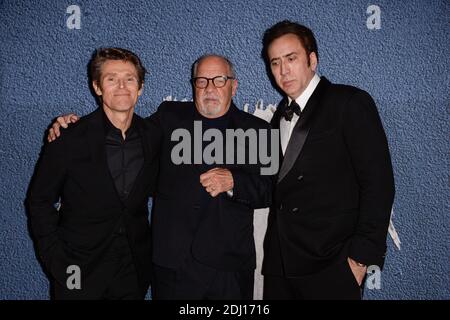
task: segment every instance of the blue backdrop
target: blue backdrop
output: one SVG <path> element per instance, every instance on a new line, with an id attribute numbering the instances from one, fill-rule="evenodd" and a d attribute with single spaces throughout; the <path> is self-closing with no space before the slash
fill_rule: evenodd
<path id="1" fill-rule="evenodd" d="M 449 152 L 449 43 L 450 2 L 446 0 L 423 1 L 353 0 L 344 1 L 304 0 L 242 1 L 226 0 L 198 0 L 194 2 L 168 0 L 130 1 L 67 1 L 45 0 L 39 1 L 1 0 L 0 5 L 1 46 L 0 55 L 0 216 L 0 299 L 48 299 L 48 282 L 36 258 L 28 231 L 23 201 L 42 142 L 43 133 L 54 116 L 71 111 L 84 115 L 95 109 L 95 101 L 88 89 L 86 65 L 94 49 L 101 46 L 116 46 L 128 48 L 137 53 L 149 70 L 144 92 L 136 111 L 141 115 L 150 115 L 164 98 L 191 99 L 190 65 L 198 56 L 210 52 L 224 54 L 235 62 L 240 85 L 234 102 L 242 108 L 247 104 L 252 112 L 258 102 L 264 105 L 278 103 L 280 96 L 270 85 L 260 56 L 262 32 L 278 20 L 289 19 L 298 21 L 312 28 L 319 43 L 319 73 L 326 76 L 333 82 L 351 84 L 367 90 L 375 98 L 388 138 L 394 167 L 396 186 L 393 221 L 401 242 L 400 250 L 389 237 L 388 254 L 379 289 L 365 290 L 366 299 L 450 299 Z M 380 20 L 372 20 L 369 5 L 378 5 Z M 80 14 L 73 10 L 72 5 L 78 6 Z M 373 30 L 374 21 L 380 24 Z"/>

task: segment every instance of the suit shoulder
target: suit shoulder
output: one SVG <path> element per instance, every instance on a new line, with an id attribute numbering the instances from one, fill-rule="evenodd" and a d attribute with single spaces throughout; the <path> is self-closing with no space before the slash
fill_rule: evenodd
<path id="1" fill-rule="evenodd" d="M 194 107 L 194 103 L 192 102 L 188 102 L 168 101 L 163 101 L 159 106 L 157 110 L 158 112 L 165 113 L 182 113 L 190 110 Z"/>
<path id="2" fill-rule="evenodd" d="M 72 151 L 79 145 L 80 137 L 83 137 L 85 133 L 89 123 L 93 117 L 93 113 L 84 116 L 80 117 L 78 121 L 74 123 L 69 124 L 67 128 L 60 128 L 61 135 L 55 140 L 51 142 L 45 142 L 42 150 L 42 154 L 53 157 L 57 157 L 61 159 L 66 159 L 76 151 Z"/>
<path id="3" fill-rule="evenodd" d="M 359 96 L 368 98 L 372 99 L 369 93 L 361 89 L 354 86 L 342 84 L 331 84 L 329 88 L 329 92 L 334 96 L 345 97 L 350 98 L 354 96 Z"/>
<path id="4" fill-rule="evenodd" d="M 139 116 L 135 114 L 137 127 L 138 126 L 144 132 L 149 133 L 153 135 L 158 132 L 158 128 L 157 123 L 155 120 L 155 113 L 150 116 L 145 118 Z"/>
<path id="5" fill-rule="evenodd" d="M 260 129 L 266 128 L 270 128 L 270 124 L 266 121 L 254 115 L 249 113 L 242 110 L 239 110 L 239 117 L 240 117 L 247 123 L 249 128 L 262 128 Z"/>
<path id="6" fill-rule="evenodd" d="M 66 138 L 71 137 L 75 137 L 83 132 L 91 121 L 92 121 L 95 115 L 95 111 L 91 113 L 81 117 L 78 121 L 72 124 L 69 124 L 68 128 L 64 129 L 62 129 L 64 134 L 60 135 L 62 137 L 66 136 Z"/>
<path id="7" fill-rule="evenodd" d="M 375 101 L 374 100 L 369 93 L 359 88 L 349 85 L 335 84 L 330 87 L 330 93 L 328 96 L 329 101 L 334 105 L 342 112 L 344 112 L 344 117 L 361 117 L 365 115 L 369 114 L 373 116 L 377 116 L 378 112 Z"/>
<path id="8" fill-rule="evenodd" d="M 162 123 L 172 122 L 174 121 L 178 123 L 178 121 L 189 118 L 189 115 L 192 114 L 193 110 L 195 106 L 193 102 L 164 101 L 160 104 L 155 113 L 151 115 L 148 119 L 158 121 Z"/>
<path id="9" fill-rule="evenodd" d="M 84 136 L 85 133 L 90 124 L 95 123 L 99 123 L 102 116 L 101 110 L 98 109 L 84 116 L 80 117 L 80 119 L 76 122 L 68 125 L 68 129 L 61 128 L 61 136 L 55 141 L 59 141 L 59 143 L 71 143 L 69 142 Z"/>

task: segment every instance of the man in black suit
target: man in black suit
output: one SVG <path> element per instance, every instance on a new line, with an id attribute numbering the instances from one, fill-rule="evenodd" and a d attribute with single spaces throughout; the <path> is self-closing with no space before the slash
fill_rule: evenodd
<path id="1" fill-rule="evenodd" d="M 269 130 L 269 124 L 237 108 L 231 100 L 238 88 L 232 63 L 224 57 L 216 55 L 205 55 L 193 64 L 192 79 L 195 102 L 164 102 L 150 118 L 162 131 L 163 139 L 161 150 L 159 182 L 152 212 L 154 278 L 152 284 L 152 292 L 155 299 L 252 299 L 254 272 L 256 261 L 253 234 L 253 209 L 268 206 L 271 200 L 272 177 L 260 173 L 261 163 L 229 163 L 221 160 L 210 162 L 200 159 L 209 142 L 200 141 L 195 148 L 199 134 L 206 134 L 211 128 L 225 138 L 227 130 Z M 174 161 L 176 146 L 179 142 L 172 134 L 180 129 L 191 138 L 192 151 L 182 150 L 189 153 L 185 162 Z M 238 143 L 233 146 L 223 144 L 216 152 L 223 156 L 244 151 L 247 157 L 258 150 L 246 140 L 244 149 L 238 150 Z"/>
<path id="2" fill-rule="evenodd" d="M 264 244 L 264 259 L 263 266 L 265 299 L 361 299 L 361 288 L 368 265 L 383 266 L 386 249 L 386 237 L 394 193 L 394 184 L 392 168 L 386 137 L 374 101 L 365 91 L 349 86 L 332 84 L 324 77 L 320 78 L 316 73 L 318 58 L 317 45 L 312 30 L 287 20 L 274 25 L 265 32 L 263 40 L 263 54 L 274 81 L 280 90 L 286 95 L 272 118 L 272 128 L 280 128 L 280 141 L 283 160 L 279 171 Z"/>
<path id="3" fill-rule="evenodd" d="M 266 130 L 267 138 L 271 136 L 269 124 L 237 108 L 232 101 L 238 86 L 233 65 L 227 58 L 217 55 L 204 55 L 195 62 L 192 69 L 192 82 L 194 93 L 194 102 L 163 102 L 155 113 L 146 120 L 157 128 L 161 137 L 160 170 L 152 211 L 153 265 L 152 298 L 157 299 L 253 299 L 254 272 L 256 261 L 253 233 L 253 209 L 269 206 L 271 201 L 273 176 L 277 169 L 278 149 L 274 155 L 267 140 L 260 141 L 259 130 Z M 73 120 L 68 116 L 58 118 L 50 132 L 49 140 L 54 140 L 59 134 L 60 124 L 64 127 Z M 269 163 L 270 167 L 264 168 L 260 156 L 260 145 L 266 145 L 272 159 Z M 236 141 L 225 139 L 229 133 L 236 134 Z M 257 140 L 247 139 L 254 132 Z M 218 147 L 212 149 L 210 141 Z M 249 160 L 256 155 L 257 161 Z M 205 160 L 205 154 L 211 156 Z M 180 148 L 183 144 L 188 147 Z"/>
<path id="4" fill-rule="evenodd" d="M 93 88 L 101 104 L 97 110 L 82 118 L 57 141 L 45 145 L 32 180 L 26 202 L 28 207 L 30 226 L 36 242 L 37 252 L 51 277 L 55 299 L 143 299 L 149 286 L 151 275 L 151 237 L 148 216 L 148 200 L 156 181 L 158 145 L 154 142 L 151 123 L 147 123 L 133 112 L 143 88 L 145 70 L 139 58 L 132 52 L 119 48 L 98 49 L 90 62 L 89 70 Z M 60 200 L 59 212 L 54 206 Z"/>

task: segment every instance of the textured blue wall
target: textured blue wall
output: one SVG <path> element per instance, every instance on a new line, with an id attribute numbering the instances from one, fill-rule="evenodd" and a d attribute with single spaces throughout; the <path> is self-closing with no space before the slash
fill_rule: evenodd
<path id="1" fill-rule="evenodd" d="M 87 88 L 86 65 L 93 50 L 101 46 L 117 46 L 129 48 L 140 56 L 150 72 L 137 111 L 143 116 L 152 113 L 164 97 L 171 96 L 179 100 L 192 98 L 189 81 L 190 64 L 201 54 L 214 51 L 228 56 L 235 62 L 239 80 L 239 89 L 235 102 L 241 107 L 248 103 L 251 111 L 261 98 L 265 104 L 278 102 L 280 98 L 267 79 L 263 62 L 260 58 L 262 32 L 273 23 L 286 18 L 299 21 L 315 30 L 319 45 L 320 65 L 319 72 L 334 82 L 352 84 L 370 92 L 377 103 L 389 140 L 396 180 L 396 195 L 393 220 L 402 243 L 399 251 L 390 239 L 386 265 L 381 277 L 381 289 L 366 290 L 366 299 L 450 299 L 449 150 L 449 29 L 450 1 L 398 1 L 376 0 L 370 1 L 279 0 L 267 1 L 200 0 L 193 2 L 168 0 L 134 1 L 61 1 L 51 0 L 33 1 L 1 0 L 0 5 L 1 46 L 0 55 L 0 213 L 0 299 L 48 299 L 48 283 L 37 261 L 27 229 L 23 200 L 40 148 L 44 131 L 54 116 L 71 111 L 84 115 L 94 110 L 95 103 Z M 366 25 L 367 9 L 372 3 L 381 7 L 381 30 L 369 30 Z M 65 9 L 74 4 L 81 8 L 81 29 L 68 29 L 66 22 L 70 15 Z"/>

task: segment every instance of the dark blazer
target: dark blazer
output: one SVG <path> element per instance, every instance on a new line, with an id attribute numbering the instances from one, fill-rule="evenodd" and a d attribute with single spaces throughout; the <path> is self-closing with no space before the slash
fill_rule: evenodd
<path id="1" fill-rule="evenodd" d="M 264 244 L 263 274 L 271 275 L 298 276 L 315 273 L 332 264 L 350 257 L 363 264 L 383 266 L 386 249 L 386 238 L 394 194 L 394 184 L 392 168 L 387 141 L 374 101 L 366 92 L 350 86 L 332 84 L 326 78 L 322 77 L 301 115 L 294 129 L 278 174 L 273 204 L 268 219 L 268 227 Z M 286 105 L 285 99 L 273 116 L 272 123 L 273 128 L 279 128 L 281 114 Z"/>
<path id="2" fill-rule="evenodd" d="M 150 282 L 151 262 L 151 237 L 148 219 L 148 200 L 156 181 L 157 169 L 157 145 L 152 138 L 151 125 L 135 114 L 136 125 L 142 138 L 144 153 L 144 164 L 126 201 L 122 202 L 117 192 L 107 164 L 105 146 L 105 128 L 103 111 L 99 108 L 66 129 L 59 139 L 44 146 L 31 184 L 26 202 L 28 207 L 30 226 L 36 241 L 38 254 L 51 275 L 64 286 L 67 278 L 66 269 L 71 264 L 80 266 L 82 277 L 88 275 L 109 245 L 119 222 L 123 220 L 143 295 L 147 290 Z M 61 206 L 59 212 L 54 207 L 60 197 Z"/>
<path id="3" fill-rule="evenodd" d="M 196 117 L 195 105 L 191 102 L 164 102 L 149 119 L 160 127 L 163 134 L 160 163 L 160 172 L 156 195 L 153 202 L 152 215 L 153 247 L 153 261 L 158 265 L 174 269 L 180 266 L 184 259 L 190 254 L 199 262 L 217 269 L 233 271 L 241 269 L 255 268 L 255 252 L 253 236 L 253 209 L 269 206 L 271 200 L 272 176 L 260 176 L 260 164 L 231 164 L 213 165 L 209 168 L 218 167 L 228 168 L 232 172 L 234 180 L 234 193 L 231 199 L 225 192 L 212 199 L 205 205 L 202 199 L 209 197 L 200 182 L 200 175 L 205 172 L 205 166 L 193 164 L 174 164 L 171 158 L 171 151 L 178 141 L 171 141 L 172 132 L 177 129 L 186 129 L 194 139 L 194 121 Z M 230 107 L 228 129 L 269 129 L 269 124 L 264 121 L 238 109 L 232 103 Z M 247 152 L 257 152 L 248 142 L 245 146 Z"/>

